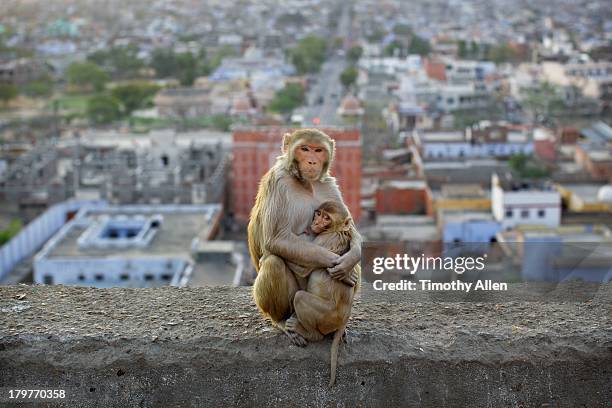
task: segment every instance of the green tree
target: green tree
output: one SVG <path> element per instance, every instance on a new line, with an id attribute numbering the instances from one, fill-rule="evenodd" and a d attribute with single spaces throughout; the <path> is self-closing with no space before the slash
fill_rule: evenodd
<path id="1" fill-rule="evenodd" d="M 405 56 L 404 49 L 404 48 L 401 42 L 397 40 L 394 40 L 391 42 L 384 48 L 383 53 L 386 56 Z"/>
<path id="2" fill-rule="evenodd" d="M 53 92 L 54 84 L 51 80 L 47 79 L 41 79 L 39 80 L 30 82 L 25 84 L 21 87 L 20 92 L 28 96 L 33 97 L 45 97 L 50 96 Z"/>
<path id="3" fill-rule="evenodd" d="M 398 36 L 403 36 L 407 37 L 412 35 L 414 33 L 409 25 L 400 23 L 401 24 L 396 24 L 393 29 L 393 33 L 397 35 Z"/>
<path id="4" fill-rule="evenodd" d="M 67 74 L 68 82 L 73 85 L 90 89 L 98 92 L 103 90 L 109 79 L 108 74 L 102 70 L 99 66 L 91 62 L 83 62 L 73 63 L 68 67 Z"/>
<path id="5" fill-rule="evenodd" d="M 487 59 L 496 63 L 500 63 L 515 62 L 520 61 L 521 57 L 520 53 L 513 47 L 507 43 L 503 43 L 491 47 L 487 50 L 486 55 Z"/>
<path id="6" fill-rule="evenodd" d="M 363 53 L 363 49 L 361 46 L 357 45 L 350 48 L 347 53 L 347 58 L 350 62 L 354 64 L 355 63 L 360 59 Z"/>
<path id="7" fill-rule="evenodd" d="M 198 69 L 198 65 L 196 59 L 191 52 L 187 52 L 176 55 L 177 72 L 176 76 L 177 78 L 183 86 L 192 86 L 197 75 Z"/>
<path id="8" fill-rule="evenodd" d="M 121 117 L 120 104 L 114 97 L 104 94 L 100 94 L 91 97 L 88 101 L 86 112 L 89 119 L 95 124 L 107 124 L 113 122 Z"/>
<path id="9" fill-rule="evenodd" d="M 201 51 L 196 57 L 190 52 L 175 54 L 172 50 L 158 49 L 153 52 L 151 66 L 156 72 L 157 77 L 161 78 L 170 77 L 178 79 L 183 86 L 191 86 L 196 78 L 200 75 L 206 75 L 218 66 L 223 58 L 227 49 L 215 55 L 212 61 L 207 61 L 205 51 Z"/>
<path id="10" fill-rule="evenodd" d="M 16 219 L 11 221 L 7 228 L 0 230 L 0 246 L 4 245 L 9 241 L 16 235 L 18 234 L 22 227 L 22 224 L 20 220 Z"/>
<path id="11" fill-rule="evenodd" d="M 295 48 L 290 51 L 291 59 L 292 63 L 300 74 L 315 73 L 319 71 L 321 66 L 325 59 L 326 47 L 326 43 L 324 39 L 314 36 L 307 36 L 300 41 Z"/>
<path id="12" fill-rule="evenodd" d="M 2 100 L 5 105 L 12 99 L 16 98 L 18 94 L 18 90 L 16 86 L 12 84 L 0 83 L 0 100 Z"/>
<path id="13" fill-rule="evenodd" d="M 145 82 L 137 82 L 118 86 L 112 89 L 111 94 L 113 98 L 120 102 L 124 113 L 128 115 L 132 113 L 135 110 L 146 107 L 148 103 L 150 103 L 152 98 L 160 89 L 159 85 Z"/>
<path id="14" fill-rule="evenodd" d="M 228 57 L 237 56 L 236 50 L 232 47 L 227 45 L 220 48 L 212 55 L 210 59 L 202 60 L 203 62 L 201 70 L 211 72 L 218 68 L 221 64 L 224 58 Z M 204 58 L 207 56 L 204 54 Z M 204 75 L 208 75 L 205 72 Z"/>
<path id="15" fill-rule="evenodd" d="M 416 54 L 424 56 L 428 55 L 431 51 L 430 45 L 428 41 L 416 35 L 413 35 L 411 40 L 410 45 L 408 50 L 409 54 Z"/>
<path id="16" fill-rule="evenodd" d="M 151 57 L 151 61 L 150 66 L 155 70 L 157 78 L 163 78 L 170 77 L 174 76 L 178 69 L 178 64 L 175 53 L 169 49 L 165 49 L 159 48 L 154 50 Z"/>
<path id="17" fill-rule="evenodd" d="M 540 178 L 549 176 L 549 171 L 539 163 L 535 162 L 532 157 L 521 153 L 515 154 L 510 157 L 508 163 L 510 168 L 522 178 Z"/>
<path id="18" fill-rule="evenodd" d="M 355 67 L 351 66 L 349 66 L 341 72 L 340 76 L 340 80 L 344 87 L 348 88 L 355 83 L 358 75 L 358 71 Z"/>
<path id="19" fill-rule="evenodd" d="M 551 116 L 555 116 L 559 115 L 564 106 L 564 99 L 562 90 L 557 86 L 549 82 L 544 81 L 536 87 L 530 88 L 525 91 L 525 96 L 523 100 L 523 104 L 533 115 L 537 119 L 548 120 Z"/>
<path id="20" fill-rule="evenodd" d="M 89 55 L 87 59 L 103 68 L 115 79 L 124 79 L 137 77 L 140 69 L 144 67 L 144 62 L 138 58 L 138 47 L 132 43 L 126 46 L 120 46 L 114 47 L 108 50 L 99 50 Z"/>
<path id="21" fill-rule="evenodd" d="M 303 104 L 305 96 L 303 88 L 297 84 L 288 84 L 277 92 L 269 105 L 269 109 L 274 112 L 284 113 L 288 113 L 299 106 Z"/>

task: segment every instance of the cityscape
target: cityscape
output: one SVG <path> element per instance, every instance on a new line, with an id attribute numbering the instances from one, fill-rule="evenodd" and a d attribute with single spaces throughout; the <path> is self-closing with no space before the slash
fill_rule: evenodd
<path id="1" fill-rule="evenodd" d="M 612 273 L 612 9 L 606 1 L 401 0 L 293 0 L 235 1 L 157 0 L 149 2 L 106 0 L 4 0 L 0 24 L 0 284 L 33 284 L 139 288 L 154 287 L 250 286 L 256 276 L 246 245 L 246 228 L 260 179 L 279 155 L 283 134 L 301 128 L 318 128 L 335 140 L 336 152 L 332 172 L 364 242 L 362 252 L 363 281 L 372 282 L 379 278 L 372 269 L 372 259 L 405 254 L 416 257 L 486 256 L 486 270 L 462 275 L 465 282 L 481 278 L 498 282 L 611 282 Z M 443 269 L 418 271 L 418 278 L 450 283 L 458 276 Z M 387 282 L 416 279 L 401 268 L 384 272 Z"/>

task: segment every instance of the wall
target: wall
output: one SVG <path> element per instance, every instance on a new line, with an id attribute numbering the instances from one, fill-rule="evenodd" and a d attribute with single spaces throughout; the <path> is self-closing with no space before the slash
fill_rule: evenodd
<path id="1" fill-rule="evenodd" d="M 340 346 L 337 385 L 328 388 L 330 339 L 302 348 L 289 345 L 288 339 L 263 319 L 252 302 L 250 288 L 226 288 L 93 289 L 62 286 L 0 286 L 0 389 L 27 388 L 65 389 L 68 397 L 53 406 L 78 407 L 268 406 L 451 407 L 604 407 L 612 400 L 609 314 L 612 297 L 612 285 L 514 285 L 505 293 L 485 292 L 444 297 L 418 292 L 378 292 L 366 287 L 355 305 L 349 325 L 348 343 Z"/>

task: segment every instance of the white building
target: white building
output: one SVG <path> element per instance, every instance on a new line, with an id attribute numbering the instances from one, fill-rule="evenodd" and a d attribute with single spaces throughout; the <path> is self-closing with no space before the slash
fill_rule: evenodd
<path id="1" fill-rule="evenodd" d="M 48 241 L 34 259 L 34 279 L 36 283 L 92 286 L 97 287 L 156 287 L 165 285 L 184 286 L 190 281 L 195 265 L 193 256 L 199 243 L 211 239 L 217 231 L 221 215 L 221 204 L 203 205 L 140 205 L 84 207 Z"/>
<path id="2" fill-rule="evenodd" d="M 553 227 L 559 227 L 561 219 L 561 197 L 559 192 L 551 185 L 544 183 L 538 184 L 518 183 L 501 179 L 495 172 L 491 180 L 492 185 L 491 204 L 494 217 L 499 222 L 504 230 L 509 230 L 522 225 L 531 225 Z"/>

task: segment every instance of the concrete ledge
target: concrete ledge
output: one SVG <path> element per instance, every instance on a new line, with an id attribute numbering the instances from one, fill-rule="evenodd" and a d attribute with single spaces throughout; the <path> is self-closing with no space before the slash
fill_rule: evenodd
<path id="1" fill-rule="evenodd" d="M 612 284 L 597 286 L 575 285 L 542 286 L 515 284 L 507 292 L 449 296 L 407 292 L 378 292 L 366 287 L 354 308 L 349 343 L 340 349 L 337 387 L 327 389 L 330 339 L 301 349 L 293 346 L 258 315 L 247 288 L 222 288 L 97 289 L 60 286 L 0 286 L 0 406 L 7 402 L 8 388 L 44 388 L 65 389 L 68 397 L 54 406 L 146 406 L 308 406 L 543 407 L 603 407 L 612 402 Z"/>

